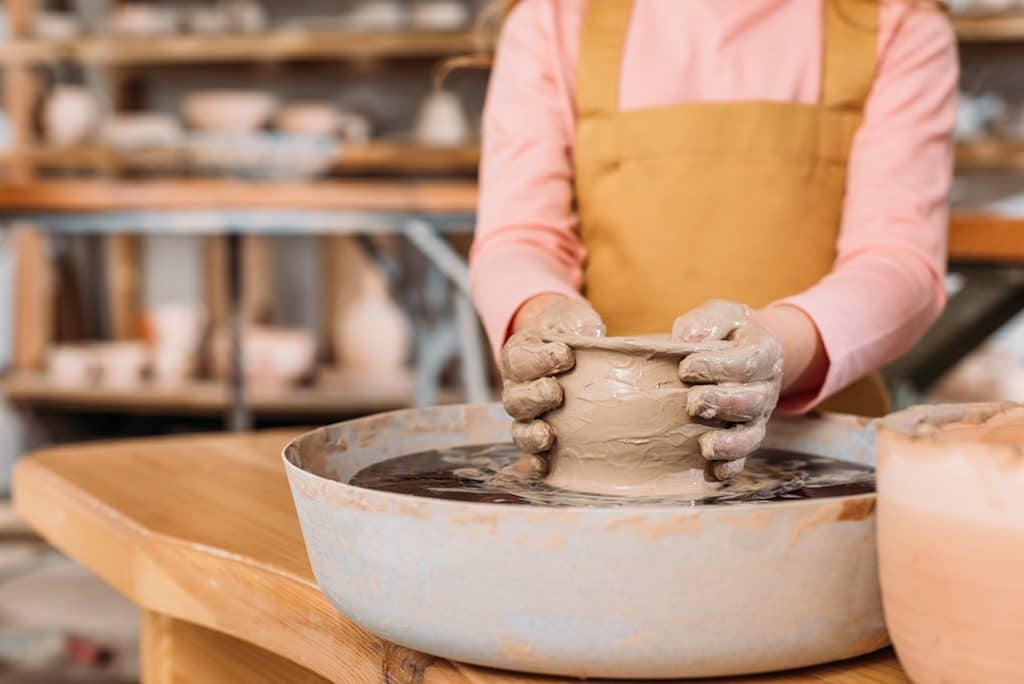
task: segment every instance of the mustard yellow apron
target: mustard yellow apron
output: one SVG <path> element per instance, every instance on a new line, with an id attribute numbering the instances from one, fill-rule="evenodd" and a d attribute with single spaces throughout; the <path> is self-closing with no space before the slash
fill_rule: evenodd
<path id="1" fill-rule="evenodd" d="M 711 298 L 736 300 L 757 308 L 810 287 L 829 272 L 834 262 L 845 191 L 847 159 L 875 73 L 878 0 L 825 0 L 825 40 L 821 103 L 811 104 L 763 101 L 685 104 L 620 112 L 619 86 L 623 49 L 634 0 L 590 0 L 585 18 L 577 76 L 578 123 L 575 150 L 576 197 L 581 223 L 581 237 L 588 250 L 584 281 L 585 293 L 606 322 L 610 335 L 668 332 L 676 316 Z M 890 408 L 881 378 L 869 375 L 830 400 L 825 409 L 880 416 Z"/>

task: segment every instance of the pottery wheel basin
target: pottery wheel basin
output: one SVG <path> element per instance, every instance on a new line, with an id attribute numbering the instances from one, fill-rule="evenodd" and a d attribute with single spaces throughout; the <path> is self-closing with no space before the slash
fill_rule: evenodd
<path id="1" fill-rule="evenodd" d="M 731 675 L 787 669 L 856 656 L 887 645 L 875 561 L 874 494 L 698 507 L 655 505 L 562 508 L 455 501 L 364 489 L 346 484 L 359 470 L 390 458 L 429 450 L 509 441 L 509 419 L 498 404 L 407 409 L 315 429 L 286 446 L 283 458 L 312 566 L 320 587 L 341 612 L 364 628 L 401 645 L 454 660 L 506 669 L 568 676 L 640 679 Z M 774 421 L 766 445 L 873 465 L 875 432 L 850 416 L 826 416 Z"/>

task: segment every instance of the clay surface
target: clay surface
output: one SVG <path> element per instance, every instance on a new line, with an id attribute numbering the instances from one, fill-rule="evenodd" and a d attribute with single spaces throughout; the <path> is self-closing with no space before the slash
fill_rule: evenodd
<path id="1" fill-rule="evenodd" d="M 915 682 L 1024 682 L 1024 587 L 1019 580 L 1024 573 L 1024 456 L 1024 405 L 988 405 L 923 407 L 885 419 L 879 437 L 878 498 L 879 563 L 886 617 L 900 661 Z"/>
<path id="2" fill-rule="evenodd" d="M 698 441 L 700 435 L 718 425 L 712 421 L 695 422 L 687 413 L 687 387 L 679 380 L 678 363 L 686 354 L 718 348 L 726 343 L 674 343 L 667 336 L 598 338 L 578 336 L 552 335 L 545 340 L 562 342 L 575 349 L 574 369 L 558 377 L 564 391 L 564 405 L 543 416 L 558 435 L 550 453 L 549 485 L 580 491 L 642 495 L 688 494 L 702 495 L 710 491 L 704 477 L 704 461 Z"/>

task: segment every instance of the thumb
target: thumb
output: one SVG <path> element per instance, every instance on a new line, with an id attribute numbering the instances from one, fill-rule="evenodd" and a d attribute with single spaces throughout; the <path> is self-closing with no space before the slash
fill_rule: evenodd
<path id="1" fill-rule="evenodd" d="M 750 314 L 749 308 L 745 304 L 723 300 L 711 300 L 678 317 L 673 324 L 671 340 L 679 342 L 701 342 L 725 339 L 746 322 Z"/>
<path id="2" fill-rule="evenodd" d="M 603 337 L 605 333 L 605 326 L 599 315 L 587 301 L 580 299 L 572 299 L 566 298 L 555 301 L 539 315 L 536 325 L 546 332 L 558 334 L 575 335 L 583 335 L 597 337 Z"/>

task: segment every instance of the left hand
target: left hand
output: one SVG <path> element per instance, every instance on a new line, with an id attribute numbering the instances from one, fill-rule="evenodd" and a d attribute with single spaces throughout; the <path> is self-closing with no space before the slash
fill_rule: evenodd
<path id="1" fill-rule="evenodd" d="M 679 374 L 681 381 L 692 386 L 688 395 L 688 414 L 699 419 L 724 421 L 728 426 L 710 431 L 700 436 L 700 446 L 710 474 L 720 481 L 742 471 L 746 456 L 757 449 L 764 439 L 767 421 L 778 401 L 783 375 L 782 351 L 779 342 L 769 330 L 751 318 L 751 310 L 743 304 L 720 300 L 711 300 L 676 319 L 672 331 L 672 340 L 687 342 L 727 340 L 733 343 L 728 349 L 693 354 L 680 361 Z"/>

